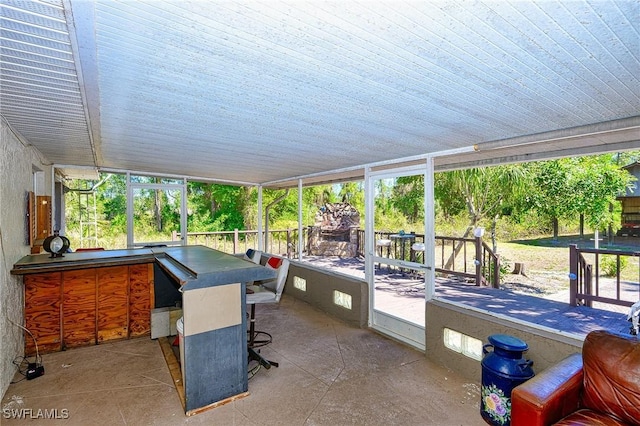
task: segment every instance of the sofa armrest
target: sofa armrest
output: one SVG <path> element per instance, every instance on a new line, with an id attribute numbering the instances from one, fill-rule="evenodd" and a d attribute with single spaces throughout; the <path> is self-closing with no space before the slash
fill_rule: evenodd
<path id="1" fill-rule="evenodd" d="M 575 353 L 527 381 L 512 389 L 512 425 L 549 425 L 554 423 L 578 409 L 580 404 L 580 397 L 583 385 L 582 357 L 580 353 Z"/>

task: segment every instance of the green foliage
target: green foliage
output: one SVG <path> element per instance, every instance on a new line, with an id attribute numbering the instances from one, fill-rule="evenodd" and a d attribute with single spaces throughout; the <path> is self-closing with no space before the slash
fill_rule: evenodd
<path id="1" fill-rule="evenodd" d="M 571 176 L 573 172 L 572 159 L 564 159 L 560 160 L 548 161 L 529 164 L 527 167 L 531 172 L 532 176 L 527 197 L 530 207 L 535 209 L 543 218 L 550 223 L 553 218 L 562 219 L 567 218 L 574 214 L 576 210 L 572 201 L 574 196 L 571 181 Z"/>
<path id="2" fill-rule="evenodd" d="M 615 206 L 620 203 L 615 198 L 626 189 L 632 182 L 633 178 L 626 170 L 622 170 L 610 154 L 597 156 L 570 158 L 535 163 L 531 163 L 528 167 L 535 172 L 530 195 L 531 206 L 549 221 L 554 218 L 567 219 L 584 214 L 588 225 L 594 229 L 598 229 L 610 223 L 615 223 Z"/>
<path id="3" fill-rule="evenodd" d="M 245 229 L 243 213 L 247 199 L 246 192 L 247 188 L 228 185 L 209 184 L 209 203 L 212 222 L 211 223 L 212 227 L 218 230 L 222 230 Z"/>
<path id="4" fill-rule="evenodd" d="M 362 222 L 364 219 L 365 210 L 364 189 L 363 182 L 347 182 L 338 186 L 338 196 L 342 202 L 347 202 L 353 206 L 360 214 L 361 220 Z"/>
<path id="5" fill-rule="evenodd" d="M 640 159 L 640 150 L 631 153 L 615 154 L 442 172 L 434 175 L 436 230 L 437 235 L 463 236 L 473 225 L 495 230 L 495 234 L 501 240 L 543 235 L 551 231 L 551 219 L 559 218 L 561 229 L 577 229 L 579 215 L 583 213 L 590 228 L 603 228 L 612 223 L 614 232 L 619 225 L 620 204 L 614 199 L 633 183 L 633 177 L 621 166 Z M 257 188 L 194 182 L 187 182 L 188 231 L 202 232 L 257 229 Z M 117 243 L 126 232 L 126 176 L 121 174 L 102 174 L 99 181 L 74 181 L 66 183 L 71 190 L 66 195 L 66 218 L 67 234 L 80 238 L 81 213 L 86 214 L 80 190 L 95 189 L 99 244 Z M 424 180 L 422 175 L 376 180 L 375 215 L 374 229 L 382 231 L 395 232 L 399 230 L 422 232 L 424 220 Z M 179 230 L 180 195 L 172 190 L 142 189 L 135 198 L 136 235 L 161 236 Z M 348 182 L 340 184 L 303 187 L 302 226 L 313 226 L 318 209 L 326 203 L 343 201 L 352 204 L 360 213 L 363 226 L 365 215 L 363 182 Z M 296 187 L 290 190 L 286 197 L 272 207 L 268 226 L 272 229 L 289 229 L 298 227 L 298 191 Z M 265 188 L 263 192 L 263 209 L 286 191 Z M 159 178 L 138 176 L 135 181 L 147 183 L 168 183 Z"/>
<path id="6" fill-rule="evenodd" d="M 458 206 L 457 212 L 462 201 L 465 205 L 469 218 L 470 224 L 474 225 L 487 218 L 497 217 L 501 215 L 506 205 L 521 196 L 521 191 L 525 186 L 528 171 L 520 165 L 507 165 L 505 166 L 486 167 L 445 172 L 435 181 L 441 205 L 449 208 Z"/>
<path id="7" fill-rule="evenodd" d="M 375 187 L 376 195 L 374 202 L 374 207 L 375 211 L 374 218 L 374 229 L 385 232 L 395 232 L 402 230 L 409 232 L 416 229 L 423 230 L 423 225 L 410 221 L 409 217 L 396 203 L 410 207 L 410 203 L 409 196 L 403 200 L 403 192 L 410 192 L 400 190 L 396 193 L 396 179 L 382 179 L 376 181 Z M 411 185 L 405 180 L 405 188 Z"/>
<path id="8" fill-rule="evenodd" d="M 506 276 L 511 273 L 511 264 L 510 260 L 505 257 L 501 257 L 500 260 L 500 269 L 499 274 L 500 278 L 500 282 L 504 282 Z"/>
<path id="9" fill-rule="evenodd" d="M 584 213 L 588 224 L 594 229 L 598 229 L 613 221 L 610 205 L 618 203 L 615 198 L 627 189 L 632 183 L 632 176 L 613 162 L 610 154 L 596 157 L 583 157 L 579 159 L 579 167 L 575 167 L 575 180 L 572 185 L 576 195 L 576 207 L 579 212 Z"/>
<path id="10" fill-rule="evenodd" d="M 443 211 L 436 214 L 435 223 L 435 231 L 436 235 L 445 236 L 462 237 L 468 228 L 468 217 L 465 211 L 463 211 L 455 215 L 445 215 Z"/>
<path id="11" fill-rule="evenodd" d="M 391 194 L 392 206 L 398 211 L 402 212 L 409 223 L 424 222 L 424 175 L 416 175 L 414 176 L 399 177 L 396 181 Z"/>
<path id="12" fill-rule="evenodd" d="M 622 271 L 626 268 L 628 261 L 628 256 L 620 256 L 620 271 L 618 271 L 618 267 L 617 260 L 618 256 L 612 255 L 602 255 L 599 260 L 599 267 L 604 276 L 611 277 L 617 276 L 618 272 L 622 273 Z"/>
<path id="13" fill-rule="evenodd" d="M 511 265 L 510 260 L 504 257 L 501 257 L 500 260 L 498 275 L 499 273 L 499 282 L 504 282 L 506 276 L 511 273 Z M 493 277 L 494 266 L 493 262 L 490 262 L 486 265 L 485 278 L 489 279 Z"/>
<path id="14" fill-rule="evenodd" d="M 466 206 L 464 197 L 452 186 L 450 182 L 452 178 L 448 172 L 434 173 L 434 193 L 438 209 L 442 214 L 445 219 L 456 216 L 462 213 L 466 214 Z"/>

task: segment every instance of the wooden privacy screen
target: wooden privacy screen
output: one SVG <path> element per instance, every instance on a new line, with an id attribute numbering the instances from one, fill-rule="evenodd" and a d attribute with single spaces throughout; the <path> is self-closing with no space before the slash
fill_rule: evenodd
<path id="1" fill-rule="evenodd" d="M 25 295 L 25 326 L 35 337 L 40 353 L 52 352 L 72 347 L 88 345 L 116 339 L 124 339 L 150 334 L 150 312 L 153 307 L 153 263 L 114 266 L 32 274 L 24 275 Z M 35 345 L 33 340 L 28 334 L 25 338 L 25 352 L 29 355 L 35 354 Z"/>
<path id="2" fill-rule="evenodd" d="M 26 241 L 31 248 L 35 242 L 37 233 L 36 226 L 35 199 L 35 193 L 29 190 L 26 194 L 26 222 L 27 236 Z"/>
<path id="3" fill-rule="evenodd" d="M 26 228 L 27 236 L 26 241 L 32 249 L 32 253 L 36 254 L 40 252 L 40 249 L 44 239 L 51 235 L 52 220 L 51 201 L 51 196 L 35 196 L 34 192 L 28 191 L 26 197 Z"/>
<path id="4" fill-rule="evenodd" d="M 51 235 L 52 217 L 51 200 L 51 196 L 36 196 L 36 214 L 37 218 L 36 223 L 36 232 L 37 230 L 36 240 L 41 244 L 44 239 Z"/>

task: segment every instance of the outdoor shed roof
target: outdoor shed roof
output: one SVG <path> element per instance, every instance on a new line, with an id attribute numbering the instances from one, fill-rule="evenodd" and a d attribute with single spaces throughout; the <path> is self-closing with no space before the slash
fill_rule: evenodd
<path id="1" fill-rule="evenodd" d="M 436 167 L 443 169 L 640 148 L 640 58 L 639 3 L 635 1 L 564 2 L 494 1 L 472 2 L 444 1 L 293 1 L 223 1 L 3 0 L 0 6 L 1 37 L 0 112 L 10 126 L 54 163 L 71 173 L 80 169 L 127 170 L 241 184 L 296 185 L 298 178 L 317 183 L 361 177 L 364 164 L 384 167 L 392 161 L 415 162 L 432 153 L 449 153 L 437 158 Z"/>

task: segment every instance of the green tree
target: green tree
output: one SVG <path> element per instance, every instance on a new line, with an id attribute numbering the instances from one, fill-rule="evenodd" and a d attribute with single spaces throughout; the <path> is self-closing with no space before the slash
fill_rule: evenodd
<path id="1" fill-rule="evenodd" d="M 506 206 L 521 197 L 527 181 L 527 170 L 518 164 L 498 166 L 468 169 L 445 172 L 435 181 L 439 188 L 435 191 L 440 197 L 444 197 L 443 204 L 449 206 L 457 205 L 452 199 L 457 198 L 464 201 L 468 217 L 468 225 L 462 237 L 468 237 L 473 229 L 477 227 L 484 221 L 490 220 L 491 232 L 494 250 L 498 250 L 495 234 L 498 218 L 503 214 Z"/>
<path id="2" fill-rule="evenodd" d="M 406 223 L 406 219 L 398 209 L 394 206 L 394 193 L 395 179 L 381 179 L 376 181 L 374 190 L 375 194 L 374 207 L 375 211 L 374 218 L 374 229 L 382 231 L 396 231 L 405 227 Z"/>
<path id="3" fill-rule="evenodd" d="M 360 213 L 360 217 L 363 218 L 365 209 L 364 193 L 363 182 L 361 181 L 359 182 L 349 182 L 338 185 L 338 196 L 342 202 L 346 202 L 350 204 Z"/>
<path id="4" fill-rule="evenodd" d="M 115 226 L 118 232 L 126 232 L 126 176 L 121 174 L 110 174 L 108 180 L 103 181 L 106 182 L 97 188 L 98 205 L 102 207 L 102 216 L 109 224 L 109 226 Z"/>
<path id="5" fill-rule="evenodd" d="M 452 178 L 449 172 L 440 172 L 434 174 L 434 197 L 439 210 L 444 218 L 444 220 L 448 220 L 466 211 L 466 206 L 465 201 L 456 187 L 450 185 L 450 181 Z"/>
<path id="6" fill-rule="evenodd" d="M 635 179 L 627 171 L 620 168 L 611 155 L 592 156 L 578 158 L 578 165 L 575 169 L 575 173 L 572 177 L 571 183 L 572 189 L 575 194 L 575 209 L 580 213 L 584 214 L 588 224 L 595 230 L 599 230 L 610 223 L 614 223 L 620 217 L 614 217 L 610 206 L 618 203 L 615 198 L 629 188 Z"/>
<path id="7" fill-rule="evenodd" d="M 392 203 L 394 208 L 400 211 L 406 216 L 409 223 L 416 224 L 424 221 L 424 175 L 416 175 L 412 176 L 405 176 L 397 178 L 392 191 Z"/>
<path id="8" fill-rule="evenodd" d="M 599 229 L 611 223 L 615 224 L 617 219 L 614 215 L 615 210 L 610 207 L 617 204 L 616 197 L 623 192 L 633 182 L 633 177 L 618 165 L 618 155 L 606 155 L 570 158 L 533 163 L 529 165 L 532 176 L 532 184 L 529 188 L 528 198 L 531 206 L 543 217 L 553 222 L 553 235 L 556 239 L 558 235 L 558 219 L 571 219 L 583 214 L 589 225 L 594 229 Z"/>
<path id="9" fill-rule="evenodd" d="M 554 240 L 558 238 L 558 220 L 572 216 L 577 212 L 573 184 L 573 179 L 576 165 L 572 159 L 561 159 L 557 160 L 533 163 L 528 166 L 532 177 L 531 184 L 527 195 L 530 206 L 536 210 L 544 219 L 552 223 Z"/>
<path id="10" fill-rule="evenodd" d="M 206 198 L 211 218 L 210 226 L 217 231 L 239 229 L 245 229 L 244 213 L 247 200 L 246 192 L 249 188 L 229 185 L 210 184 Z"/>
<path id="11" fill-rule="evenodd" d="M 216 205 L 212 195 L 212 184 L 197 182 L 189 182 L 187 192 L 188 192 L 187 203 L 188 216 L 187 225 L 188 230 L 194 232 L 211 232 L 219 227 L 213 224 L 213 214 L 215 211 Z"/>
<path id="12" fill-rule="evenodd" d="M 315 219 L 320 207 L 326 203 L 330 202 L 334 202 L 336 198 L 335 194 L 330 185 L 318 185 L 316 186 L 311 186 L 303 188 L 303 196 L 302 194 L 303 204 L 302 208 L 303 210 L 303 226 L 311 226 L 315 223 Z M 297 197 L 297 190 L 294 195 Z"/>

